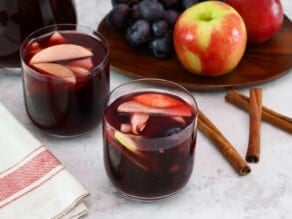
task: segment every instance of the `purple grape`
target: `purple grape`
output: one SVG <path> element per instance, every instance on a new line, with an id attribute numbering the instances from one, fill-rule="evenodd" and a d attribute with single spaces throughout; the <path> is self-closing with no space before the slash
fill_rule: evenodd
<path id="1" fill-rule="evenodd" d="M 141 15 L 143 18 L 151 22 L 161 19 L 164 17 L 164 9 L 162 4 L 156 0 L 143 0 L 139 3 L 139 7 Z"/>
<path id="2" fill-rule="evenodd" d="M 151 38 L 151 30 L 149 22 L 145 20 L 141 19 L 139 21 L 138 19 L 135 23 L 128 27 L 127 31 L 126 36 L 127 41 L 131 46 L 136 47 L 143 45 L 149 42 Z"/>
<path id="3" fill-rule="evenodd" d="M 186 9 L 190 7 L 196 3 L 200 2 L 200 0 L 182 0 L 181 4 L 182 4 L 183 9 Z"/>
<path id="4" fill-rule="evenodd" d="M 136 4 L 132 6 L 131 10 L 132 18 L 135 20 L 137 20 L 141 18 L 141 14 L 140 11 L 139 6 L 140 5 Z"/>
<path id="5" fill-rule="evenodd" d="M 183 129 L 179 127 L 173 127 L 171 128 L 170 128 L 165 131 L 165 135 L 163 136 L 167 137 L 165 136 L 170 136 L 174 134 L 178 133 Z"/>
<path id="6" fill-rule="evenodd" d="M 150 42 L 150 48 L 154 56 L 160 59 L 165 59 L 169 58 L 172 54 L 173 49 L 172 36 L 172 32 L 168 32 L 163 38 L 158 38 Z"/>
<path id="7" fill-rule="evenodd" d="M 128 23 L 130 15 L 130 9 L 128 5 L 126 4 L 119 4 L 113 8 L 109 14 L 108 17 L 109 22 L 116 28 L 121 30 L 125 29 Z"/>
<path id="8" fill-rule="evenodd" d="M 169 28 L 169 26 L 167 22 L 163 20 L 161 20 L 154 22 L 152 25 L 152 32 L 154 36 L 159 38 L 163 36 L 168 32 Z"/>
<path id="9" fill-rule="evenodd" d="M 178 18 L 182 11 L 196 3 L 200 2 L 205 0 L 111 0 L 112 4 L 114 7 L 108 16 L 108 19 L 111 24 L 118 29 L 126 32 L 125 35 L 127 41 L 130 46 L 136 47 L 149 45 L 150 49 L 154 56 L 160 59 L 164 59 L 168 58 L 172 55 L 173 51 L 172 30 Z"/>
<path id="10" fill-rule="evenodd" d="M 165 12 L 164 20 L 168 23 L 170 27 L 173 27 L 176 21 L 180 14 L 178 11 L 171 9 L 166 11 Z"/>
<path id="11" fill-rule="evenodd" d="M 179 4 L 180 0 L 160 0 L 160 2 L 162 2 L 166 9 L 167 8 L 168 9 L 173 8 L 177 8 Z"/>

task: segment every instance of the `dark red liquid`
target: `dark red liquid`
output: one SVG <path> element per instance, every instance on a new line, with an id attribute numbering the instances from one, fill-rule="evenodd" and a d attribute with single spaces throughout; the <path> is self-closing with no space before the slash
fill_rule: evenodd
<path id="1" fill-rule="evenodd" d="M 76 77 L 76 83 L 72 84 L 65 81 L 61 78 L 46 74 L 46 72 L 36 69 L 28 64 L 34 53 L 30 47 L 33 42 L 38 42 L 41 47 L 45 48 L 52 45 L 48 44 L 51 34 L 39 38 L 32 42 L 27 43 L 22 52 L 24 57 L 23 74 L 24 94 L 26 109 L 29 116 L 34 123 L 43 130 L 50 134 L 62 136 L 72 136 L 81 134 L 90 130 L 98 124 L 101 119 L 101 113 L 104 102 L 109 90 L 109 64 L 107 58 L 107 52 L 105 45 L 90 36 L 73 32 L 61 32 L 62 36 L 71 44 L 79 45 L 86 48 L 90 48 L 94 55 L 90 58 L 94 66 L 94 70 L 91 69 L 89 74 L 83 77 Z M 72 60 L 58 62 L 63 65 Z"/>
<path id="2" fill-rule="evenodd" d="M 146 126 L 141 133 L 137 135 L 130 133 L 128 135 L 137 147 L 135 150 L 130 150 L 122 144 L 115 134 L 116 130 L 120 130 L 121 124 L 130 122 L 131 113 L 117 112 L 117 108 L 120 104 L 132 99 L 136 94 L 132 94 L 118 99 L 105 109 L 105 118 L 103 130 L 104 138 L 104 160 L 107 174 L 113 183 L 119 190 L 127 195 L 135 198 L 147 200 L 163 198 L 174 193 L 183 187 L 187 182 L 191 174 L 193 167 L 196 138 L 195 125 L 195 111 L 190 117 L 183 117 L 185 122 L 177 121 L 168 115 L 151 115 Z M 183 103 L 192 110 L 192 107 L 183 101 Z M 182 100 L 172 96 L 180 101 Z"/>
<path id="3" fill-rule="evenodd" d="M 18 52 L 19 54 L 19 46 L 26 36 L 36 30 L 47 25 L 62 23 L 76 23 L 76 14 L 73 2 L 72 0 L 1 0 L 0 3 L 0 66 L 19 66 L 20 62 Z"/>

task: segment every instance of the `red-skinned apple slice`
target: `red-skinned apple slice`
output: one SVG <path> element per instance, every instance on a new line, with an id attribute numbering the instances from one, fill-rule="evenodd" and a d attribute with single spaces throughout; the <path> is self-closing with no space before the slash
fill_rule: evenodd
<path id="1" fill-rule="evenodd" d="M 51 36 L 48 41 L 49 46 L 50 45 L 54 45 L 63 44 L 68 42 L 67 39 L 66 39 L 57 31 L 55 31 Z"/>
<path id="2" fill-rule="evenodd" d="M 149 118 L 149 114 L 143 113 L 134 113 L 131 117 L 131 128 L 133 133 L 138 135 L 139 134 L 143 131 L 147 124 L 147 122 Z"/>
<path id="3" fill-rule="evenodd" d="M 66 65 L 73 66 L 77 66 L 87 69 L 88 71 L 92 69 L 94 66 L 93 62 L 91 57 L 87 57 L 89 58 L 85 58 L 71 61 Z"/>
<path id="4" fill-rule="evenodd" d="M 49 63 L 41 63 L 37 64 L 33 64 L 33 65 L 35 68 L 47 73 L 48 74 L 56 77 L 71 84 L 75 84 L 76 82 L 76 78 L 73 72 L 68 68 L 64 66 L 59 64 Z"/>
<path id="5" fill-rule="evenodd" d="M 161 107 L 161 108 L 177 106 L 183 103 L 176 99 L 165 95 L 159 94 L 154 94 L 150 93 L 152 94 L 141 94 L 134 97 L 134 98 L 136 101 L 148 106 L 155 107 Z"/>
<path id="6" fill-rule="evenodd" d="M 118 112 L 133 113 L 140 113 L 155 114 L 173 116 L 184 116 L 188 117 L 192 115 L 192 112 L 190 108 L 185 105 L 182 104 L 178 106 L 165 108 L 160 108 L 150 107 L 140 103 L 136 101 L 128 101 L 123 103 L 117 108 Z"/>
<path id="7" fill-rule="evenodd" d="M 66 67 L 70 69 L 77 77 L 84 77 L 88 75 L 89 75 L 89 71 L 86 69 L 82 67 L 76 66 L 72 66 L 66 65 Z"/>
<path id="8" fill-rule="evenodd" d="M 78 45 L 70 44 L 58 44 L 60 45 L 56 45 L 48 47 L 35 54 L 30 61 L 30 64 L 43 63 L 53 62 L 74 59 L 83 58 L 93 56 L 93 53 L 89 50 L 85 48 Z"/>

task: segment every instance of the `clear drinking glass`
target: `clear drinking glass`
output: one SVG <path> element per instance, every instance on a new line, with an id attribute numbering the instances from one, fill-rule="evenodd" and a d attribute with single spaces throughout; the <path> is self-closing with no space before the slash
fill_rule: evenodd
<path id="1" fill-rule="evenodd" d="M 75 25 L 64 24 L 45 27 L 30 34 L 22 44 L 20 53 L 23 76 L 24 99 L 27 112 L 34 124 L 47 133 L 58 136 L 74 136 L 79 135 L 88 131 L 95 127 L 101 119 L 102 115 L 102 108 L 109 91 L 109 47 L 105 38 L 100 34 L 86 27 Z"/>
<path id="2" fill-rule="evenodd" d="M 198 108 L 195 99 L 186 89 L 179 85 L 169 81 L 157 79 L 139 79 L 124 84 L 114 89 L 110 94 L 105 104 L 103 119 L 104 161 L 107 174 L 114 186 L 121 192 L 127 196 L 132 198 L 146 201 L 160 199 L 175 193 L 182 188 L 188 181 L 191 175 L 193 168 L 196 141 Z"/>

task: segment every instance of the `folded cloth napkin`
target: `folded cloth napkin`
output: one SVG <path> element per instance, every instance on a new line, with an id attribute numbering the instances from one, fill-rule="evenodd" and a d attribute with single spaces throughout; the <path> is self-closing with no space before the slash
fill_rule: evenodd
<path id="1" fill-rule="evenodd" d="M 0 102 L 0 219 L 30 219 L 73 218 L 78 218 L 85 215 L 87 211 L 86 207 L 83 202 L 88 193 L 82 186 L 62 165 L 50 151 L 49 151 L 20 124 Z"/>

